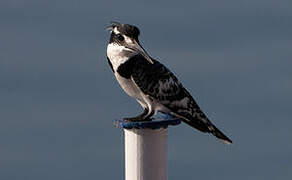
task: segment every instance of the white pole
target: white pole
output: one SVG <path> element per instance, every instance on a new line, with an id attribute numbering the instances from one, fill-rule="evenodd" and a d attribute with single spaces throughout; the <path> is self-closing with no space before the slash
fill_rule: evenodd
<path id="1" fill-rule="evenodd" d="M 167 128 L 160 128 L 158 129 L 124 129 L 125 135 L 125 180 L 167 180 Z"/>

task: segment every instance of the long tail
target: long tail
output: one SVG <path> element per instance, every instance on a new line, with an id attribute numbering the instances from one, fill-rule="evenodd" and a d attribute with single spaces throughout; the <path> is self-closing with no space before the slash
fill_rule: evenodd
<path id="1" fill-rule="evenodd" d="M 218 138 L 227 144 L 232 144 L 232 140 L 230 139 L 217 128 L 216 126 L 212 125 L 213 131 L 212 129 L 210 133 L 211 133 Z"/>
<path id="2" fill-rule="evenodd" d="M 225 135 L 214 125 L 208 120 L 207 121 L 209 122 L 205 123 L 204 121 L 198 120 L 191 120 L 191 121 L 184 119 L 182 119 L 183 121 L 194 128 L 195 128 L 203 132 L 207 132 L 212 134 L 221 140 L 225 143 L 228 144 L 232 144 L 232 140 L 231 140 Z"/>

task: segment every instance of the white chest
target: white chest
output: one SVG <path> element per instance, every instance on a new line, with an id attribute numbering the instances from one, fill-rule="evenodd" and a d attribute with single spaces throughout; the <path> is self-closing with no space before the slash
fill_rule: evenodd
<path id="1" fill-rule="evenodd" d="M 132 79 L 127 79 L 122 77 L 117 73 L 115 73 L 116 78 L 123 90 L 130 96 L 136 99 L 141 100 L 142 100 L 141 93 L 141 91 L 136 85 L 133 81 Z"/>

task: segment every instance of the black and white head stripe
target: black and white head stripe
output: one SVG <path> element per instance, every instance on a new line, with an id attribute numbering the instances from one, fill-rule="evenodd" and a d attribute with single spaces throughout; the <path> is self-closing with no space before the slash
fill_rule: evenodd
<path id="1" fill-rule="evenodd" d="M 111 24 L 109 27 L 108 25 L 108 29 L 112 31 L 116 28 L 117 28 L 117 31 L 124 35 L 125 35 L 136 40 L 138 40 L 138 36 L 140 35 L 140 30 L 135 26 L 127 24 L 123 24 L 116 22 L 111 22 Z"/>
<path id="2" fill-rule="evenodd" d="M 109 44 L 114 44 L 118 45 L 122 47 L 125 47 L 124 51 L 129 51 L 137 53 L 135 54 L 140 54 L 145 57 L 146 61 L 147 59 L 152 65 L 153 63 L 152 59 L 139 43 L 138 37 L 140 33 L 139 29 L 135 26 L 127 24 L 123 24 L 116 22 L 112 22 L 108 29 L 111 30 L 111 34 Z M 110 45 L 108 50 L 110 55 L 113 49 L 112 49 Z"/>

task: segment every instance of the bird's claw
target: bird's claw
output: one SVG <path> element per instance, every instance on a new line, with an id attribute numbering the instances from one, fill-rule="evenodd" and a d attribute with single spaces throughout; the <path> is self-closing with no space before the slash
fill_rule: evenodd
<path id="1" fill-rule="evenodd" d="M 152 118 L 148 118 L 138 117 L 130 117 L 128 118 L 122 118 L 125 120 L 133 122 L 146 121 L 152 121 Z"/>

